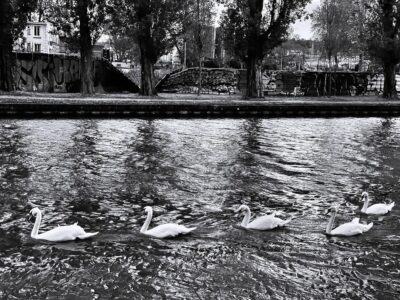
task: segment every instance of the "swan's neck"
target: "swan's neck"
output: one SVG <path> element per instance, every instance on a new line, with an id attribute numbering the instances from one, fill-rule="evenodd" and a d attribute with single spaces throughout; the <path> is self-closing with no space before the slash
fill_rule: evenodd
<path id="1" fill-rule="evenodd" d="M 245 208 L 244 217 L 241 224 L 242 227 L 247 227 L 248 224 L 250 220 L 251 214 L 250 210 L 247 206 L 246 210 Z"/>
<path id="2" fill-rule="evenodd" d="M 42 217 L 40 210 L 36 215 L 36 218 L 34 226 L 31 233 L 31 237 L 33 238 L 37 238 L 40 225 Z"/>
<path id="3" fill-rule="evenodd" d="M 329 234 L 331 233 L 334 223 L 335 218 L 336 216 L 336 212 L 332 212 L 330 219 L 326 228 L 326 234 L 330 235 Z"/>
<path id="4" fill-rule="evenodd" d="M 369 203 L 369 197 L 367 196 L 365 196 L 364 200 L 364 204 L 361 210 L 362 213 L 365 213 L 368 207 Z"/>
<path id="5" fill-rule="evenodd" d="M 143 233 L 145 233 L 147 231 L 152 218 L 153 213 L 152 211 L 148 211 L 146 220 L 145 221 L 145 222 L 141 228 L 140 232 Z"/>

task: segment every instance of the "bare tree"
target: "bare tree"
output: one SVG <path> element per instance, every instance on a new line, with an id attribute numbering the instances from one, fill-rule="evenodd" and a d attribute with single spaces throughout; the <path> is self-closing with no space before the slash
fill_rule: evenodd
<path id="1" fill-rule="evenodd" d="M 350 9 L 352 4 L 347 0 L 323 0 L 318 8 L 313 13 L 313 17 L 312 22 L 314 31 L 322 42 L 324 50 L 329 62 L 329 70 L 332 66 L 332 57 L 335 61 L 335 67 L 337 70 L 339 62 L 338 54 L 347 52 L 351 49 L 352 43 L 350 35 L 349 35 L 351 28 L 350 20 L 351 16 L 351 11 Z"/>

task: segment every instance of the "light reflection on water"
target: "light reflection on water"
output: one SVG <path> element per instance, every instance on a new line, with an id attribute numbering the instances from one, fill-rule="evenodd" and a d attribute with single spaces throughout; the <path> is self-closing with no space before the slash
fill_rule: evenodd
<path id="1" fill-rule="evenodd" d="M 0 298 L 43 299 L 78 298 L 85 299 L 119 297 L 123 299 L 246 299 L 333 298 L 395 299 L 400 291 L 399 179 L 400 171 L 399 145 L 400 119 L 350 119 L 138 120 L 0 120 L 0 205 Z M 373 199 L 398 202 L 393 212 L 381 219 L 372 218 L 375 224 L 372 231 L 363 236 L 351 238 L 328 238 L 323 234 L 327 219 L 324 210 L 334 203 L 341 205 L 338 222 L 348 221 L 358 214 L 360 193 L 367 189 Z M 100 235 L 91 241 L 57 244 L 34 242 L 29 236 L 33 224 L 28 222 L 26 216 L 33 204 L 44 210 L 43 231 L 57 225 L 76 222 L 89 231 L 101 231 Z M 287 228 L 269 232 L 247 232 L 234 227 L 241 220 L 230 210 L 241 203 L 249 203 L 255 215 L 277 211 L 284 219 L 292 214 L 295 218 Z M 192 235 L 172 240 L 149 239 L 140 235 L 139 230 L 145 218 L 143 208 L 151 204 L 156 211 L 152 225 L 172 221 L 200 227 Z"/>

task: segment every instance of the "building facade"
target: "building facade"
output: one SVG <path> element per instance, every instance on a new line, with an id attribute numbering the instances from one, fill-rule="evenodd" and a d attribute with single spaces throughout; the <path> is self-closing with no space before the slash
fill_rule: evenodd
<path id="1" fill-rule="evenodd" d="M 56 53 L 64 53 L 65 51 L 64 47 L 60 47 L 60 40 L 58 36 L 51 33 L 52 29 L 52 25 L 47 22 L 28 22 L 26 28 L 23 30 L 22 37 L 18 39 L 14 47 L 14 50 L 20 52 L 31 52 L 55 54 Z"/>

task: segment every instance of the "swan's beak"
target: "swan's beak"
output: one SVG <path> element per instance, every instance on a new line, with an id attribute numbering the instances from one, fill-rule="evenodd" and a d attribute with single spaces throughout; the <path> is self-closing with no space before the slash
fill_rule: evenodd
<path id="1" fill-rule="evenodd" d="M 242 210 L 240 209 L 235 209 L 233 210 L 234 214 L 235 217 L 239 217 L 242 213 Z"/>
<path id="2" fill-rule="evenodd" d="M 241 212 L 241 207 L 240 207 L 236 209 L 233 209 L 233 212 L 236 214 L 240 212 Z"/>
<path id="3" fill-rule="evenodd" d="M 34 221 L 34 218 L 32 214 L 33 213 L 29 213 L 28 215 L 27 213 L 26 220 L 27 218 L 28 222 L 32 222 L 33 219 Z"/>

